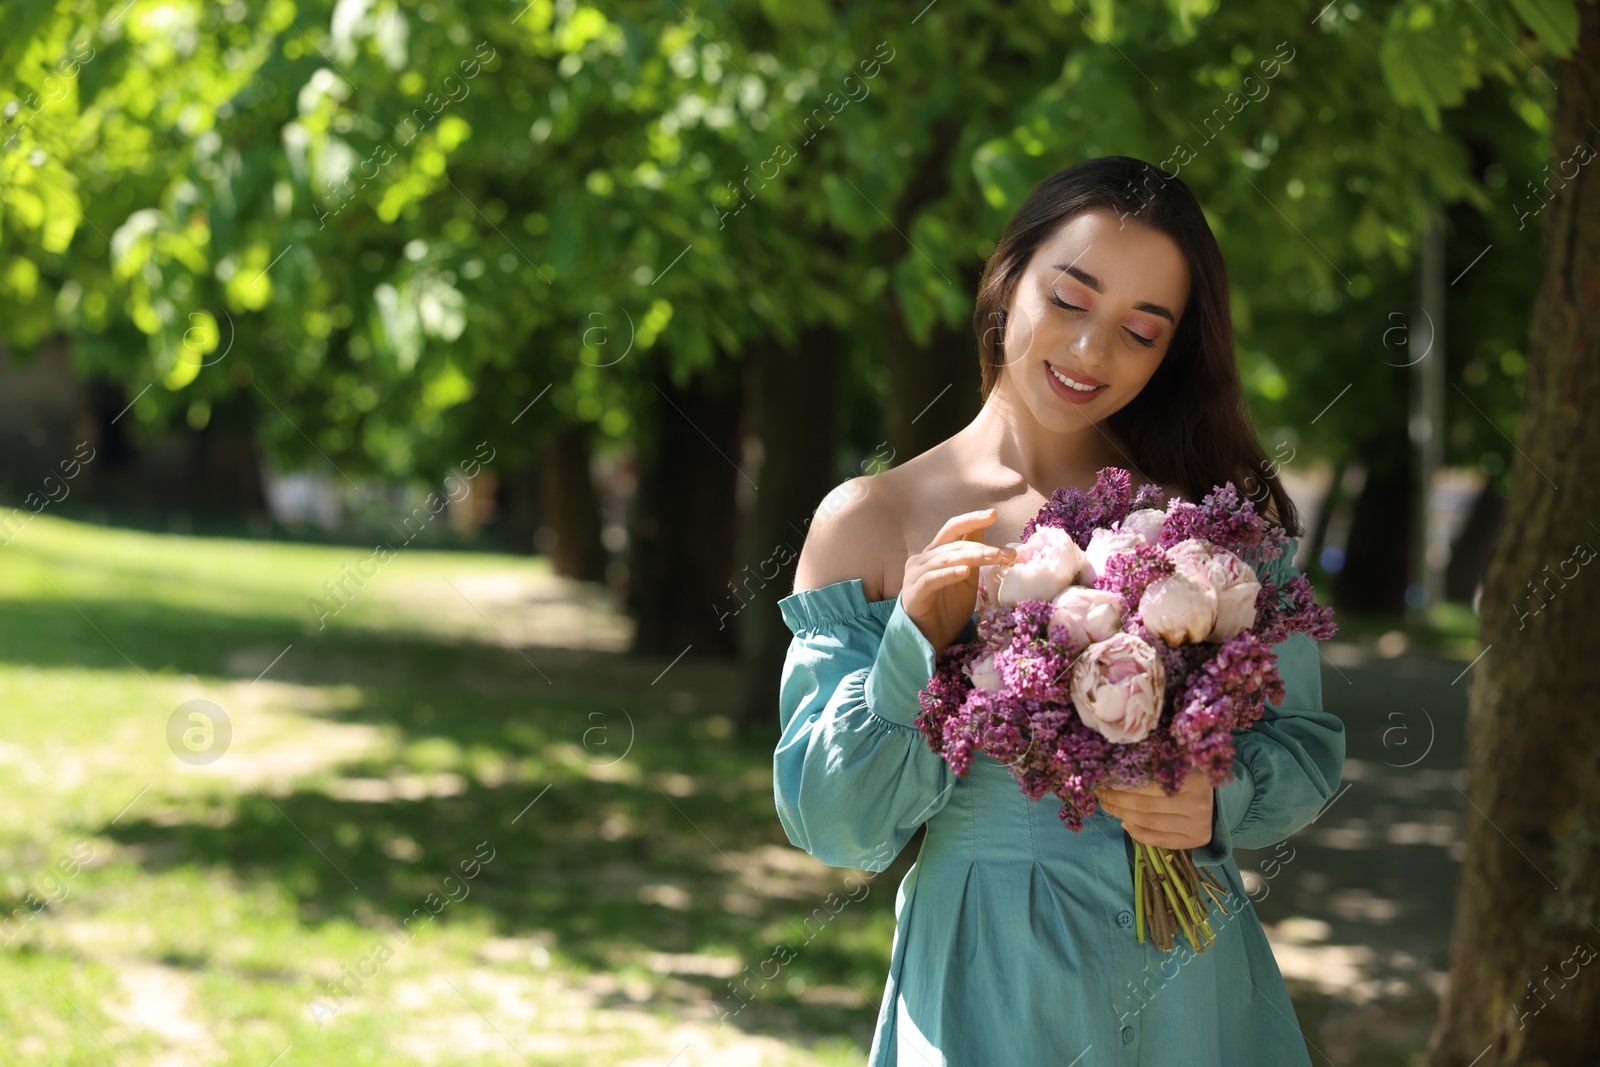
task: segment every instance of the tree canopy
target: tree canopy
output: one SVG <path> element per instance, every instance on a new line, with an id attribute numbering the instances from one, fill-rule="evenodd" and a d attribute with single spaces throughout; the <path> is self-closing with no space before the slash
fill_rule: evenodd
<path id="1" fill-rule="evenodd" d="M 1448 249 L 1463 342 L 1449 356 L 1477 410 L 1456 404 L 1449 454 L 1469 462 L 1502 449 L 1516 409 L 1531 279 L 1518 275 L 1536 240 L 1524 220 L 1547 182 L 1552 85 L 1540 64 L 1573 49 L 1577 16 L 1570 0 L 1328 5 L 1313 17 L 1276 5 L 1057 3 L 1002 8 L 947 0 L 918 9 L 800 3 L 623 4 L 242 0 L 19 0 L 1 12 L 0 91 L 7 132 L 0 153 L 0 331 L 20 353 L 51 333 L 68 335 L 81 371 L 123 383 L 143 433 L 224 418 L 242 422 L 286 462 L 330 461 L 351 474 L 441 471 L 490 436 L 513 457 L 533 454 L 556 427 L 582 422 L 609 440 L 628 440 L 658 365 L 680 381 L 742 359 L 752 344 L 827 323 L 846 341 L 851 387 L 882 401 L 886 307 L 919 343 L 936 327 L 969 330 L 972 278 L 1031 184 L 1073 160 L 1106 153 L 1137 155 L 1178 174 L 1203 202 L 1230 266 L 1242 371 L 1269 441 L 1338 460 L 1406 411 L 1395 370 L 1428 210 L 1449 212 L 1462 239 Z"/>

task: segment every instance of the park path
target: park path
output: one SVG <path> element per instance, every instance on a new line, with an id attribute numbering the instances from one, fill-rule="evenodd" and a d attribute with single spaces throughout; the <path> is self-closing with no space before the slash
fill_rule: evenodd
<path id="1" fill-rule="evenodd" d="M 1323 647 L 1323 705 L 1346 723 L 1347 755 L 1343 783 L 1315 821 L 1279 847 L 1241 851 L 1239 862 L 1309 1036 L 1329 1063 L 1418 1064 L 1447 980 L 1449 938 L 1464 844 L 1466 712 L 1472 675 L 1467 663 L 1424 655 L 1380 656 L 1368 645 L 1332 641 Z"/>
<path id="2" fill-rule="evenodd" d="M 1340 789 L 1315 821 L 1278 847 L 1238 851 L 1238 859 L 1318 1062 L 1350 1066 L 1419 1064 L 1448 973 L 1448 945 L 1463 844 L 1465 725 L 1471 672 L 1466 661 L 1421 653 L 1381 656 L 1374 642 L 1337 640 L 1323 644 L 1323 705 L 1346 723 L 1347 757 Z M 527 626 L 529 602 L 577 601 L 562 626 L 527 635 L 542 644 L 622 651 L 629 622 L 597 602 L 592 592 L 552 579 L 547 588 L 503 590 L 479 603 L 504 633 Z"/>

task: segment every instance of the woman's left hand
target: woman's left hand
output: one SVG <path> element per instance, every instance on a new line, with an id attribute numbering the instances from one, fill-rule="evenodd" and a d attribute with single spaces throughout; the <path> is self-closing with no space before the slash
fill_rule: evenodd
<path id="1" fill-rule="evenodd" d="M 1200 847 L 1211 843 L 1214 793 L 1203 774 L 1192 772 L 1186 775 L 1183 785 L 1176 794 L 1167 794 L 1156 785 L 1147 785 L 1135 790 L 1121 789 L 1105 786 L 1095 790 L 1104 808 L 1122 821 L 1124 828 L 1133 839 L 1142 844 L 1176 850 Z"/>

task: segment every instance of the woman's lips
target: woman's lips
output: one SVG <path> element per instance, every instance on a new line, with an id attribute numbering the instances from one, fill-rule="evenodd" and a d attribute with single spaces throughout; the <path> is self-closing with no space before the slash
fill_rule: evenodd
<path id="1" fill-rule="evenodd" d="M 1086 403 L 1099 395 L 1107 385 L 1091 377 L 1075 371 L 1059 371 L 1080 385 L 1093 386 L 1093 389 L 1078 389 L 1062 381 L 1055 367 L 1045 360 L 1046 375 L 1049 385 L 1056 394 L 1071 403 L 1080 404 Z"/>

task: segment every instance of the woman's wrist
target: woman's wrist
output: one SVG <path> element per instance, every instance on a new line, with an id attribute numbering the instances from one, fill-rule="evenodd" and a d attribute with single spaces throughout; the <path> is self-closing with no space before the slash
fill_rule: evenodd
<path id="1" fill-rule="evenodd" d="M 905 611 L 903 599 L 897 597 L 893 608 L 886 621 L 883 637 L 865 683 L 865 698 L 868 709 L 888 721 L 911 728 L 921 708 L 918 695 L 932 677 L 936 664 L 938 652 L 917 624 Z"/>

